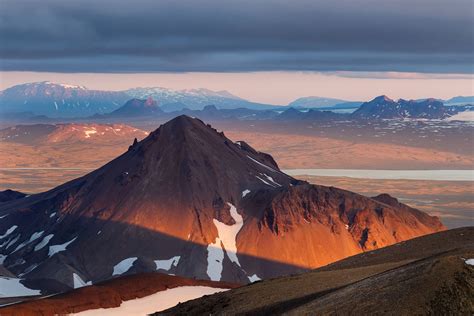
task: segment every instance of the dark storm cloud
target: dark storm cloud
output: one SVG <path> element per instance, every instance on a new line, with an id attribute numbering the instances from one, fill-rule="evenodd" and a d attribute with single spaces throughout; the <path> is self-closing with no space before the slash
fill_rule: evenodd
<path id="1" fill-rule="evenodd" d="M 474 48 L 472 6 L 472 0 L 412 0 L 382 1 L 378 0 L 316 1 L 243 1 L 208 0 L 138 1 L 42 1 L 0 0 L 0 45 L 1 68 L 7 70 L 78 72 L 238 71 L 281 70 L 352 71 L 399 71 L 472 73 Z"/>

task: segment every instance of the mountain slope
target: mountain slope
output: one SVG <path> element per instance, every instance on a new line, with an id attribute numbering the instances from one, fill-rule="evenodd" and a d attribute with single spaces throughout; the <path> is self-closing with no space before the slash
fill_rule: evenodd
<path id="1" fill-rule="evenodd" d="M 69 182 L 49 191 L 0 205 L 0 216 L 6 216 L 0 223 L 0 253 L 5 257 L 4 266 L 17 275 L 38 284 L 47 292 L 50 279 L 72 287 L 74 273 L 86 282 L 96 282 L 127 273 L 147 272 L 156 270 L 200 279 L 223 280 L 243 283 L 318 267 L 351 255 L 389 245 L 397 242 L 444 229 L 438 219 L 404 205 L 389 197 L 373 199 L 335 188 L 311 185 L 282 173 L 271 156 L 257 151 L 244 142 L 233 142 L 200 120 L 180 116 L 161 126 L 142 141 L 131 146 L 127 152 L 100 168 L 81 178 Z"/>
<path id="2" fill-rule="evenodd" d="M 39 82 L 17 85 L 0 92 L 0 112 L 31 112 L 37 115 L 46 115 L 50 117 L 84 117 L 98 113 L 106 113 L 116 109 L 130 98 L 126 93 L 122 92 L 90 90 L 82 86 L 78 86 L 54 83 L 47 81 L 43 82 Z"/>
<path id="3" fill-rule="evenodd" d="M 471 315 L 474 311 L 474 267 L 466 260 L 474 257 L 474 227 L 468 227 L 441 232 L 417 238 L 391 246 L 351 257 L 307 273 L 264 281 L 185 303 L 156 315 L 212 314 L 217 315 L 277 315 L 282 314 L 297 315 L 308 314 L 327 315 L 336 313 L 343 315 L 353 314 L 358 315 L 390 314 L 397 315 Z"/>

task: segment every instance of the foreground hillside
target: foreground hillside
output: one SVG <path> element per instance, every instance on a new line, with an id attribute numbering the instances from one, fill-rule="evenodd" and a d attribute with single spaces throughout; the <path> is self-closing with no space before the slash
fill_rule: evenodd
<path id="1" fill-rule="evenodd" d="M 53 315 L 62 315 L 87 311 L 98 310 L 96 315 L 104 315 L 104 309 L 111 313 L 124 312 L 126 307 L 132 305 L 134 310 L 141 315 L 151 312 L 160 306 L 164 308 L 172 306 L 179 302 L 236 287 L 237 285 L 230 283 L 188 279 L 176 276 L 172 276 L 159 273 L 147 273 L 123 277 L 78 289 L 67 293 L 44 297 L 36 297 L 32 299 L 25 297 L 5 299 L 0 298 L 0 305 L 26 300 L 26 301 L 0 308 L 0 315 L 4 316 Z M 171 298 L 166 294 L 171 291 Z"/>
<path id="2" fill-rule="evenodd" d="M 308 273 L 258 282 L 244 287 L 181 304 L 158 315 L 194 315 L 198 314 L 231 315 L 241 314 L 252 315 L 276 314 L 301 315 L 327 315 L 331 314 L 352 315 L 386 314 L 395 315 L 473 315 L 474 309 L 474 227 L 450 230 L 421 237 L 381 249 L 354 256 Z"/>

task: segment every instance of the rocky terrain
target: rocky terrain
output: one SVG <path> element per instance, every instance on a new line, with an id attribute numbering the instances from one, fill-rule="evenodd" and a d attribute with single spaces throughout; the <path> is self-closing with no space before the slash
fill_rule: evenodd
<path id="1" fill-rule="evenodd" d="M 471 315 L 474 311 L 474 227 L 451 230 L 421 237 L 381 249 L 354 256 L 304 274 L 289 276 L 260 282 L 208 297 L 187 302 L 155 315 L 196 315 L 200 314 L 225 315 L 305 315 L 316 314 L 320 315 L 349 314 L 361 315 L 365 314 L 414 315 Z"/>
<path id="2" fill-rule="evenodd" d="M 171 273 L 194 278 L 245 283 L 315 268 L 361 252 L 373 250 L 405 240 L 445 229 L 438 219 L 402 204 L 388 195 L 370 198 L 336 188 L 313 185 L 284 174 L 270 155 L 257 151 L 242 141 L 235 142 L 198 119 L 180 116 L 161 126 L 142 141 L 131 144 L 125 153 L 95 171 L 48 191 L 0 204 L 0 237 L 3 266 L 30 287 L 48 293 L 67 288 L 73 288 L 75 279 L 94 284 L 120 275 L 154 271 Z"/>

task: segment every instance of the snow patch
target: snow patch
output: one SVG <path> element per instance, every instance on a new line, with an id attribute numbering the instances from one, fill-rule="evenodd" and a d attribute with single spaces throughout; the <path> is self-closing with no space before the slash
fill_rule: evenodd
<path id="1" fill-rule="evenodd" d="M 51 214 L 50 215 L 49 217 L 51 218 L 55 216 L 56 214 L 56 212 L 55 212 Z"/>
<path id="2" fill-rule="evenodd" d="M 264 175 L 267 179 L 268 180 L 272 183 L 277 186 L 278 186 L 282 187 L 280 186 L 283 186 L 275 181 L 274 180 L 274 179 L 266 174 L 263 174 L 263 177 Z"/>
<path id="3" fill-rule="evenodd" d="M 468 265 L 474 266 L 474 258 L 469 259 L 465 260 L 465 263 Z"/>
<path id="4" fill-rule="evenodd" d="M 220 281 L 223 268 L 224 251 L 221 246 L 221 241 L 218 236 L 214 243 L 208 245 L 207 250 L 208 254 L 207 261 L 207 274 L 212 281 Z"/>
<path id="5" fill-rule="evenodd" d="M 39 295 L 41 294 L 39 290 L 30 289 L 24 286 L 20 281 L 22 279 L 5 277 L 1 276 L 0 279 L 0 297 L 11 297 L 26 296 Z"/>
<path id="6" fill-rule="evenodd" d="M 243 198 L 252 191 L 249 190 L 247 189 L 243 191 L 242 194 L 242 198 Z"/>
<path id="7" fill-rule="evenodd" d="M 57 245 L 50 246 L 49 249 L 48 256 L 50 257 L 59 252 L 64 251 L 66 250 L 67 246 L 73 242 L 78 238 L 76 237 L 71 240 L 65 243 Z"/>
<path id="8" fill-rule="evenodd" d="M 28 242 L 29 243 L 30 243 L 35 240 L 39 238 L 44 232 L 45 231 L 38 231 L 40 232 L 36 232 L 32 234 Z"/>
<path id="9" fill-rule="evenodd" d="M 0 235 L 0 239 L 2 239 L 9 235 L 19 227 L 16 225 L 11 226 L 3 235 Z"/>
<path id="10" fill-rule="evenodd" d="M 258 277 L 257 274 L 253 274 L 252 276 L 248 276 L 248 278 L 251 283 L 261 280 L 262 279 Z"/>
<path id="11" fill-rule="evenodd" d="M 90 138 L 90 135 L 95 134 L 98 132 L 95 130 L 86 130 L 84 131 L 85 135 L 85 138 Z"/>
<path id="12" fill-rule="evenodd" d="M 165 310 L 174 306 L 181 302 L 184 302 L 201 297 L 205 295 L 209 295 L 227 290 L 227 289 L 207 287 L 203 286 L 182 286 L 158 292 L 154 294 L 140 298 L 122 302 L 119 307 L 104 309 L 98 309 L 85 311 L 72 315 L 85 316 L 118 316 L 141 315 L 146 315 Z"/>
<path id="13" fill-rule="evenodd" d="M 136 257 L 130 257 L 132 258 L 128 258 L 121 261 L 113 267 L 113 271 L 112 276 L 119 275 L 120 275 L 126 272 L 132 267 L 134 263 L 138 258 Z"/>
<path id="14" fill-rule="evenodd" d="M 6 214 L 2 216 L 0 216 L 0 219 L 4 218 L 10 214 Z"/>
<path id="15" fill-rule="evenodd" d="M 207 273 L 211 280 L 220 280 L 223 267 L 222 265 L 224 256 L 223 250 L 225 250 L 230 260 L 240 266 L 241 266 L 237 256 L 237 250 L 236 241 L 237 235 L 243 225 L 243 218 L 237 211 L 236 207 L 230 203 L 226 203 L 230 206 L 230 214 L 236 223 L 233 225 L 227 225 L 215 219 L 212 220 L 218 231 L 218 236 L 213 244 L 208 245 L 208 264 Z"/>
<path id="16" fill-rule="evenodd" d="M 74 289 L 80 288 L 85 286 L 92 285 L 92 281 L 86 282 L 84 282 L 80 276 L 75 273 L 73 273 L 73 279 Z"/>
<path id="17" fill-rule="evenodd" d="M 45 236 L 41 241 L 41 242 L 36 245 L 34 249 L 34 251 L 37 251 L 41 249 L 46 246 L 49 242 L 54 236 L 54 234 L 52 234 Z"/>
<path id="18" fill-rule="evenodd" d="M 171 258 L 164 260 L 156 260 L 154 261 L 156 265 L 156 270 L 162 269 L 167 271 L 171 269 L 172 266 L 177 266 L 179 262 L 180 258 L 180 256 L 175 256 Z"/>

